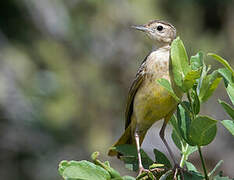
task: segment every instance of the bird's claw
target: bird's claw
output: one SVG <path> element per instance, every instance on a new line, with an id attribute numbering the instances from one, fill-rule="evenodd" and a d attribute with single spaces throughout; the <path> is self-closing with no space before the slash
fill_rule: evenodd
<path id="1" fill-rule="evenodd" d="M 139 167 L 139 172 L 136 179 L 140 179 L 146 176 L 150 173 L 150 170 L 146 169 L 142 167 Z"/>
<path id="2" fill-rule="evenodd" d="M 151 172 L 149 170 L 142 167 L 140 167 L 139 170 L 138 176 L 142 175 L 141 174 L 145 172 L 147 173 Z"/>
<path id="3" fill-rule="evenodd" d="M 184 172 L 187 172 L 187 170 L 181 167 L 177 164 L 176 163 L 173 169 L 172 169 L 174 173 L 173 174 L 173 180 L 177 180 L 177 176 L 176 178 L 177 174 L 180 174 L 181 178 L 181 180 L 184 180 Z"/>

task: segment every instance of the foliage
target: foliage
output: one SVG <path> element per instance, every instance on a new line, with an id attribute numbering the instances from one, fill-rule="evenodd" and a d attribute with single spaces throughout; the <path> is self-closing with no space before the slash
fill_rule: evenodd
<path id="1" fill-rule="evenodd" d="M 66 180 L 74 180 L 78 179 L 87 180 L 107 180 L 111 179 L 116 180 L 133 180 L 136 179 L 130 176 L 125 176 L 121 177 L 118 171 L 114 170 L 110 165 L 108 161 L 104 162 L 101 162 L 101 161 L 97 159 L 99 155 L 99 153 L 98 152 L 94 152 L 91 157 L 93 161 L 93 163 L 85 160 L 81 161 L 61 161 L 59 165 L 59 172 L 62 177 Z"/>
<path id="2" fill-rule="evenodd" d="M 221 68 L 210 72 L 210 67 L 207 67 L 204 61 L 204 56 L 202 51 L 191 57 L 189 62 L 183 42 L 178 38 L 173 41 L 171 49 L 171 56 L 172 72 L 174 76 L 174 80 L 178 89 L 186 94 L 188 100 L 184 101 L 180 100 L 174 92 L 174 90 L 169 81 L 165 79 L 159 79 L 157 82 L 167 90 L 175 99 L 179 103 L 176 115 L 173 115 L 170 122 L 173 127 L 173 130 L 171 136 L 173 141 L 181 153 L 180 168 L 187 168 L 187 171 L 177 173 L 178 179 L 193 180 L 208 179 L 212 177 L 217 180 L 225 179 L 229 179 L 228 177 L 224 177 L 220 174 L 214 175 L 216 171 L 223 161 L 218 162 L 211 172 L 207 173 L 204 159 L 201 150 L 201 146 L 209 145 L 215 138 L 217 130 L 217 123 L 221 123 L 234 136 L 234 123 L 233 119 L 234 113 L 233 107 L 224 101 L 219 100 L 219 102 L 226 112 L 230 116 L 232 120 L 225 120 L 219 121 L 207 116 L 201 115 L 199 114 L 201 105 L 210 98 L 222 79 L 223 79 L 226 89 L 232 103 L 234 98 L 233 91 L 234 88 L 233 71 L 231 67 L 226 60 L 215 54 L 209 54 L 223 64 L 226 68 Z M 86 176 L 90 179 L 125 179 L 127 178 L 134 179 L 133 177 L 121 177 L 117 171 L 110 167 L 108 162 L 103 163 L 97 159 L 97 155 L 93 154 L 92 157 L 94 164 L 86 161 L 72 162 L 63 161 L 60 163 L 59 172 L 66 179 L 87 179 Z M 141 149 L 142 162 L 144 167 L 150 170 L 148 172 L 144 172 L 135 179 L 155 179 L 156 178 L 161 180 L 173 178 L 174 174 L 171 164 L 166 155 L 154 148 L 155 159 L 151 160 L 145 152 Z M 136 147 L 133 145 L 121 145 L 116 147 L 116 150 L 121 154 L 121 158 L 124 162 L 126 167 L 134 171 L 138 171 L 138 163 Z M 188 161 L 189 156 L 198 150 L 201 160 L 204 174 L 200 173 L 192 163 Z"/>

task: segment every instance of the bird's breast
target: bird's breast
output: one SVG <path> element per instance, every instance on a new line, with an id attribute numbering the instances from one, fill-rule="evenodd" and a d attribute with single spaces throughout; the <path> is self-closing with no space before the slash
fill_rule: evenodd
<path id="1" fill-rule="evenodd" d="M 156 81 L 160 78 L 164 78 L 170 81 L 169 70 L 169 51 L 168 54 L 166 53 L 160 58 L 161 54 L 152 55 L 148 61 L 146 64 L 145 78 L 137 92 L 135 96 L 134 103 L 134 107 L 133 112 L 135 116 L 138 123 L 144 124 L 147 126 L 151 126 L 154 122 L 163 118 L 175 107 L 177 103 L 171 95 L 160 85 Z"/>
<path id="2" fill-rule="evenodd" d="M 153 52 L 152 52 L 148 57 L 145 63 L 146 63 L 145 68 L 146 75 L 151 76 L 153 75 L 154 77 L 157 76 L 160 78 L 164 77 L 165 76 L 169 76 L 169 51 L 163 50 L 158 50 Z"/>

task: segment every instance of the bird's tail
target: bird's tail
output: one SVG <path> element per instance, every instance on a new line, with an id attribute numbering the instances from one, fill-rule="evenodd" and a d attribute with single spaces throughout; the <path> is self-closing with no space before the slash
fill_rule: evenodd
<path id="1" fill-rule="evenodd" d="M 115 148 L 116 146 L 126 144 L 132 144 L 134 143 L 134 139 L 132 138 L 131 131 L 131 126 L 129 125 L 123 134 L 110 148 L 108 152 L 108 155 L 111 156 L 116 156 L 118 157 L 122 154 L 119 154 Z"/>
<path id="2" fill-rule="evenodd" d="M 108 152 L 108 155 L 111 156 L 117 156 L 118 158 L 122 155 L 119 152 L 118 153 L 115 147 L 120 145 L 127 144 L 135 144 L 135 140 L 133 135 L 132 137 L 131 130 L 131 125 L 129 125 L 123 134 L 118 140 L 118 141 L 113 144 L 110 148 Z M 140 140 L 140 144 L 142 144 L 145 134 L 146 133 L 142 134 L 141 133 Z"/>

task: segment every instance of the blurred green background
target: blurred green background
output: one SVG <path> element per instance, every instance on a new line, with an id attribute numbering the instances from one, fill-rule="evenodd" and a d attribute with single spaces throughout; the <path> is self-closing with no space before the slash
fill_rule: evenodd
<path id="1" fill-rule="evenodd" d="M 88 159 L 92 151 L 101 151 L 101 158 L 110 160 L 114 167 L 120 170 L 126 175 L 131 173 L 123 168 L 123 163 L 114 158 L 108 158 L 106 154 L 108 147 L 122 134 L 124 127 L 124 113 L 127 93 L 140 63 L 152 48 L 150 42 L 144 35 L 129 28 L 133 24 L 143 24 L 154 19 L 159 19 L 171 22 L 177 29 L 178 34 L 184 42 L 190 56 L 201 50 L 206 53 L 214 52 L 226 58 L 233 66 L 234 52 L 234 2 L 230 0 L 144 0 L 20 0 L 1 1 L 0 22 L 0 144 L 0 179 L 28 180 L 61 179 L 57 172 L 58 163 L 63 159 L 74 160 Z M 219 126 L 217 138 L 208 146 L 203 149 L 209 168 L 213 167 L 222 158 L 225 162 L 221 167 L 225 174 L 234 177 L 234 144 L 233 138 L 223 127 Z M 207 114 L 220 120 L 229 118 L 217 102 L 217 98 L 228 101 L 222 82 L 214 95 L 202 108 L 202 114 Z M 166 150 L 158 136 L 161 121 L 150 130 L 143 144 L 144 150 L 150 154 L 154 146 L 165 152 Z M 199 168 L 200 161 L 196 152 L 191 159 Z M 206 63 L 218 67 L 222 67 L 208 57 Z M 171 145 L 179 158 L 179 155 L 175 146 Z"/>

